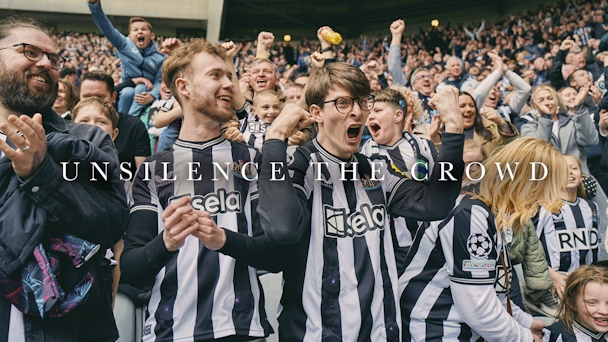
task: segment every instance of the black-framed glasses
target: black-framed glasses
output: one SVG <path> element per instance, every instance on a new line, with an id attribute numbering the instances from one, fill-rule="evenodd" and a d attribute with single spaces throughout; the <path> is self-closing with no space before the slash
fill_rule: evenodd
<path id="1" fill-rule="evenodd" d="M 34 45 L 29 44 L 25 43 L 19 43 L 8 47 L 0 48 L 0 50 L 22 46 L 23 48 L 23 53 L 26 58 L 32 61 L 39 62 L 45 54 L 50 62 L 52 68 L 59 70 L 63 68 L 66 60 L 64 57 L 54 53 L 46 52 Z"/>
<path id="2" fill-rule="evenodd" d="M 358 98 L 344 97 L 340 97 L 336 99 L 328 101 L 322 102 L 325 104 L 332 102 L 335 104 L 337 111 L 343 114 L 347 114 L 350 113 L 354 106 L 354 102 L 357 101 L 361 109 L 365 111 L 369 111 L 373 108 L 375 101 L 374 95 L 369 95 Z"/>

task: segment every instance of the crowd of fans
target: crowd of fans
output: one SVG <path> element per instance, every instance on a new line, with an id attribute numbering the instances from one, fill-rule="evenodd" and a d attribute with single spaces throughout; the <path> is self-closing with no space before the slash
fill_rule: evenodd
<path id="1" fill-rule="evenodd" d="M 460 217 L 455 210 L 441 223 L 428 224 L 427 231 L 436 231 L 434 240 L 417 229 L 419 222 L 390 218 L 392 226 L 409 233 L 390 237 L 394 243 L 401 302 L 413 315 L 400 317 L 413 336 L 419 319 L 429 324 L 433 317 L 419 317 L 415 280 L 402 275 L 417 271 L 405 256 L 421 244 L 438 244 L 436 237 L 447 232 L 443 224 L 472 227 L 452 234 L 461 235 L 471 256 L 487 257 L 493 244 L 474 232 L 472 221 L 483 221 L 493 213 L 501 227 L 493 227 L 495 243 L 504 240 L 524 267 L 524 294 L 518 286 L 509 288 L 509 280 L 496 280 L 503 288 L 488 287 L 484 298 L 492 298 L 497 313 L 502 305 L 494 296 L 505 294 L 509 312 L 526 332 L 538 335 L 545 325 L 524 317 L 524 310 L 549 316 L 558 316 L 556 296 L 570 300 L 582 292 L 566 293 L 576 284 L 564 275 L 584 266 L 608 260 L 605 247 L 591 241 L 592 233 L 601 239 L 608 221 L 608 144 L 608 99 L 605 82 L 608 72 L 608 2 L 579 0 L 546 5 L 493 24 L 484 20 L 474 25 L 441 26 L 406 35 L 404 20 L 387 23 L 387 36 L 351 38 L 332 45 L 327 38 L 328 26 L 319 27 L 316 40 L 277 43 L 272 32 L 261 32 L 255 42 L 224 42 L 221 50 L 199 39 L 156 37 L 150 24 L 142 18 L 131 18 L 128 37 L 115 30 L 97 0 L 88 0 L 93 19 L 104 35 L 65 32 L 52 37 L 65 61 L 28 43 L 19 44 L 30 61 L 45 54 L 61 77 L 53 109 L 64 119 L 102 127 L 115 143 L 123 172 L 130 181 L 145 158 L 169 149 L 183 131 L 196 140 L 198 131 L 185 123 L 208 104 L 195 96 L 185 102 L 175 94 L 200 91 L 175 80 L 193 69 L 199 58 L 219 65 L 209 73 L 215 82 L 226 81 L 233 91 L 213 93 L 225 110 L 217 110 L 223 116 L 200 130 L 216 130 L 228 140 L 246 144 L 262 152 L 267 133 L 281 112 L 284 125 L 296 111 L 291 103 L 310 110 L 307 119 L 318 123 L 268 138 L 289 145 L 286 158 L 295 164 L 304 163 L 293 152 L 320 134 L 330 146 L 341 150 L 330 126 L 359 146 L 359 135 L 363 130 L 362 153 L 371 159 L 381 154 L 400 175 L 435 184 L 433 169 L 440 157 L 459 163 L 458 132 L 463 123 L 466 176 L 462 193 L 478 191 L 476 199 L 463 198 L 461 207 L 476 211 L 477 219 Z M 484 160 L 515 160 L 520 149 L 532 160 L 543 158 L 569 173 L 569 185 L 531 220 L 514 221 L 528 214 L 550 194 L 558 195 L 558 183 L 544 180 L 550 190 L 535 193 L 520 180 L 512 182 L 504 193 L 514 194 L 515 210 L 498 197 L 503 181 L 491 188 L 489 181 L 475 188 L 474 180 Z M 121 239 L 107 250 L 103 267 L 124 261 L 122 279 L 118 268 L 114 268 L 112 289 L 115 296 L 119 279 L 138 286 L 158 274 L 141 254 L 179 251 L 184 243 L 174 236 L 152 252 L 146 250 L 158 232 L 155 226 L 146 226 L 148 236 L 134 236 L 134 217 L 161 222 L 156 212 L 133 199 L 131 182 L 125 182 L 126 198 L 133 207 L 125 244 Z M 336 99 L 322 102 L 342 84 L 334 78 L 315 99 L 303 97 L 309 78 L 320 83 L 338 75 L 373 92 L 336 95 Z M 343 127 L 330 121 L 325 128 L 319 125 L 323 105 L 348 116 L 354 109 L 370 113 L 366 123 Z M 453 287 L 452 294 L 441 293 L 438 303 L 457 293 L 472 295 L 466 286 L 479 283 L 478 266 L 498 273 L 499 264 L 475 264 L 465 259 L 458 267 L 474 275 Z M 563 230 L 585 229 L 586 245 L 564 250 L 557 222 Z M 217 248 L 227 255 L 247 259 L 247 251 L 237 251 L 235 240 L 225 239 Z M 469 307 L 460 306 L 463 321 L 479 314 Z M 242 159 L 234 160 L 232 172 L 241 171 L 247 176 Z M 193 146 L 183 136 L 175 146 L 190 151 Z M 260 213 L 271 203 L 260 190 Z M 170 206 L 189 206 L 185 198 L 172 199 Z M 224 265 L 221 269 L 249 275 L 245 269 Z M 288 199 L 274 198 L 277 209 L 300 195 Z M 466 323 L 481 335 L 485 324 Z M 418 251 L 418 258 L 433 257 L 430 249 Z M 523 252 L 512 247 L 524 234 Z M 399 213 L 408 212 L 405 204 L 390 208 Z M 387 150 L 396 147 L 403 165 Z M 474 200 L 493 198 L 488 208 Z M 447 326 L 459 320 L 447 316 L 442 322 Z M 375 191 L 373 179 L 361 191 Z M 354 160 L 347 147 L 342 160 Z M 268 335 L 267 326 L 264 331 L 239 333 Z M 459 247 L 455 243 L 449 246 L 455 256 Z M 148 198 L 147 187 L 137 195 Z M 463 305 L 453 296 L 451 306 Z M 501 261 L 505 273 L 511 263 Z M 286 182 L 285 195 L 294 188 Z M 218 287 L 231 288 L 232 280 Z M 387 332 L 393 323 L 386 316 Z M 489 274 L 485 284 L 495 285 Z M 510 300 L 518 306 L 511 313 Z M 192 45 L 205 53 L 189 50 Z M 528 200 L 527 208 L 516 208 Z M 420 215 L 429 221 L 437 217 Z M 196 86 L 207 90 L 203 81 Z M 604 272 L 591 268 L 585 272 Z M 428 278 L 424 286 L 435 283 Z M 305 228 L 307 220 L 297 223 Z M 436 274 L 446 271 L 438 266 Z M 580 219 L 574 211 L 584 213 Z"/>

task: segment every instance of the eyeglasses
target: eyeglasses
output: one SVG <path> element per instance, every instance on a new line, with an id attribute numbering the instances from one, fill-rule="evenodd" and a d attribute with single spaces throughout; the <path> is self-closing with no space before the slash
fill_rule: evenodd
<path id="1" fill-rule="evenodd" d="M 25 43 L 20 43 L 8 47 L 0 48 L 0 50 L 22 46 L 23 48 L 23 53 L 26 58 L 32 61 L 39 62 L 45 54 L 50 62 L 52 68 L 59 70 L 63 68 L 66 60 L 64 57 L 54 53 L 45 52 L 37 46 Z"/>
<path id="2" fill-rule="evenodd" d="M 416 78 L 418 80 L 424 79 L 425 78 L 430 79 L 432 78 L 431 75 L 423 74 L 419 75 L 417 75 Z"/>
<path id="3" fill-rule="evenodd" d="M 336 99 L 328 101 L 323 102 L 322 104 L 331 103 L 329 102 L 334 102 L 337 111 L 343 114 L 349 114 L 351 110 L 352 110 L 354 106 L 354 102 L 357 101 L 361 109 L 365 111 L 370 111 L 374 107 L 375 99 L 374 95 L 365 96 L 358 98 L 344 97 L 340 97 Z"/>

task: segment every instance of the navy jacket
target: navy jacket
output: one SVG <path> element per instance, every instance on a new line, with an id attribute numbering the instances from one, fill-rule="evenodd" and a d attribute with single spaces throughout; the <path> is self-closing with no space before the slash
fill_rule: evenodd
<path id="1" fill-rule="evenodd" d="M 108 248 L 112 246 L 121 238 L 128 219 L 128 212 L 123 185 L 119 178 L 118 157 L 110 137 L 98 127 L 73 123 L 60 118 L 52 109 L 43 112 L 43 124 L 49 143 L 45 160 L 33 176 L 26 180 L 20 179 L 14 172 L 10 160 L 6 156 L 0 159 L 0 267 L 6 271 L 20 270 L 26 258 L 30 256 L 35 245 L 51 236 L 70 234 Z M 62 318 L 44 321 L 34 317 L 24 316 L 26 341 L 115 341 L 118 335 L 111 308 L 111 290 L 104 284 L 100 252 L 90 260 L 98 276 L 87 302 L 78 309 Z M 97 181 L 90 181 L 90 161 L 108 161 L 108 182 L 97 175 Z M 10 306 L 4 297 L 0 297 L 0 341 L 7 337 L 9 327 L 6 313 L 10 311 Z M 66 181 L 60 162 L 81 161 L 80 175 L 75 181 Z M 66 274 L 66 282 L 80 275 Z"/>

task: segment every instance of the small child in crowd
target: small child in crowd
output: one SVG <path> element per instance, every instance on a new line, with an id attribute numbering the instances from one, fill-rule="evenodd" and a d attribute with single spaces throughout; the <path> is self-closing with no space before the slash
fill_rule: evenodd
<path id="1" fill-rule="evenodd" d="M 597 266 L 583 266 L 570 274 L 566 282 L 563 298 L 559 305 L 558 316 L 559 320 L 543 330 L 543 341 L 553 342 L 558 341 L 587 342 L 608 341 L 607 335 L 608 329 L 608 271 L 604 268 Z"/>

